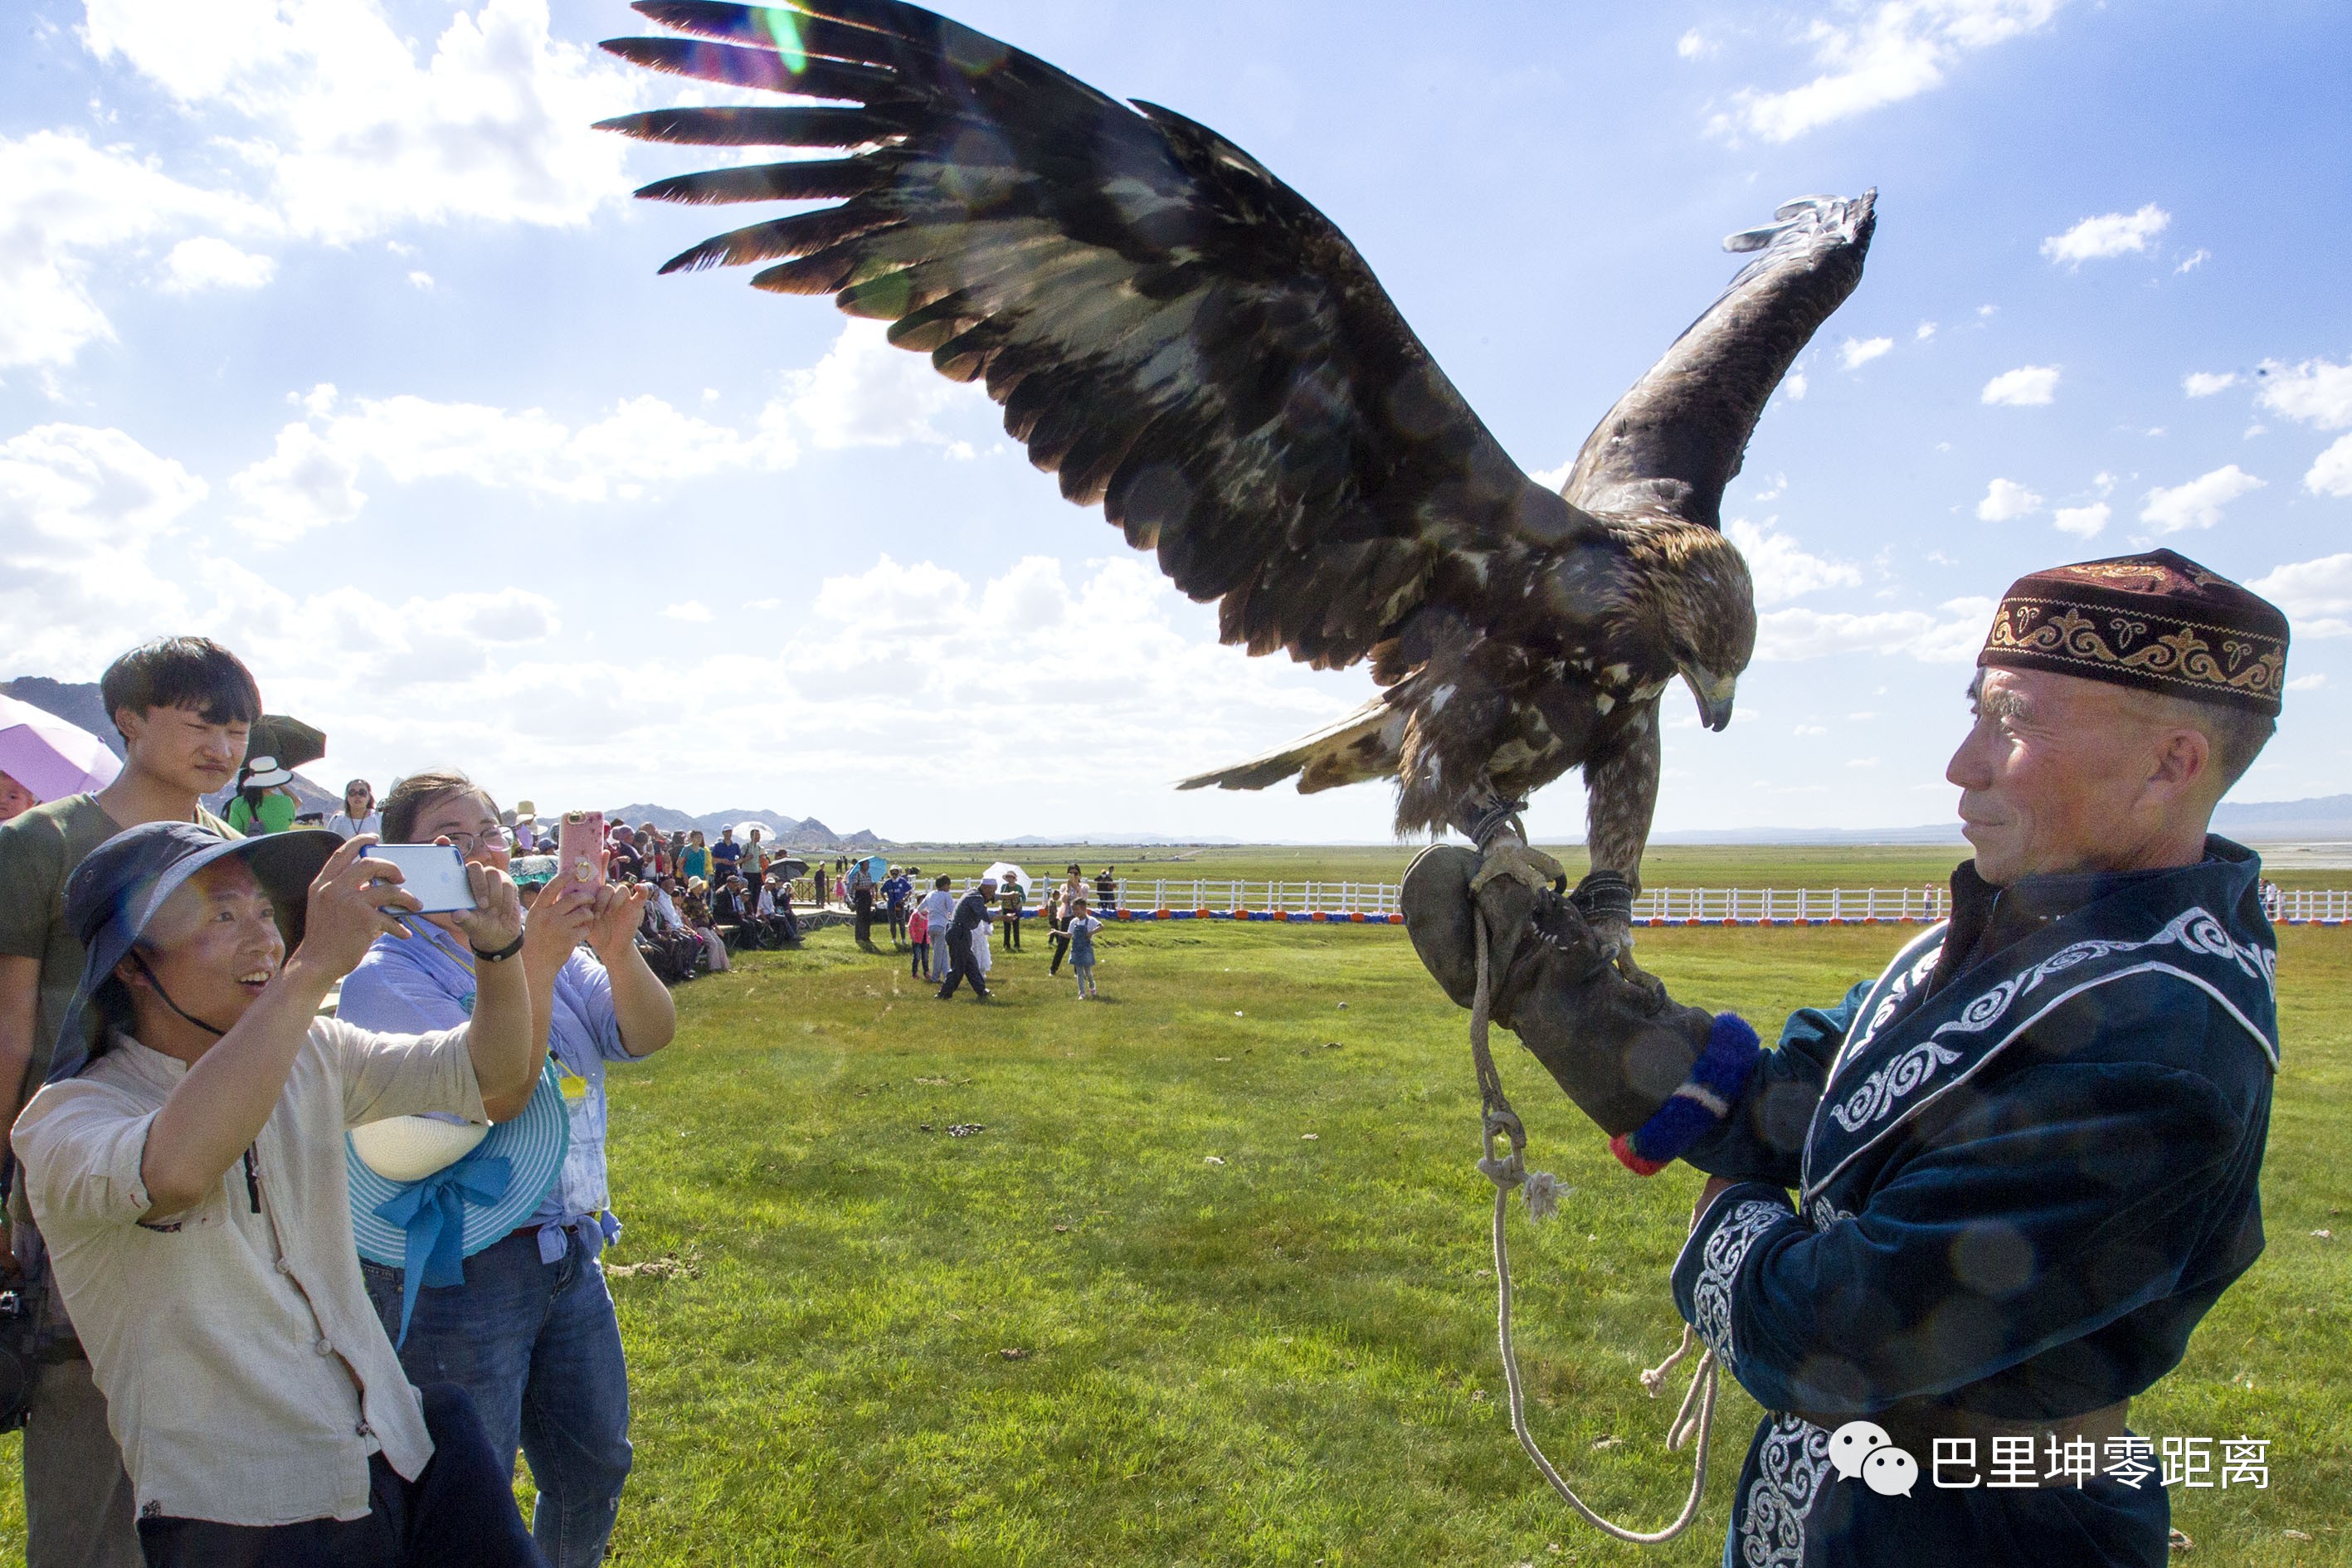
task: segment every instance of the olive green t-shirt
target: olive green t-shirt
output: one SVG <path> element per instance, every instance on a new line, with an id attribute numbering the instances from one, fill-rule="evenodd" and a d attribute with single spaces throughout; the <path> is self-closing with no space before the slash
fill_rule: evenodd
<path id="1" fill-rule="evenodd" d="M 41 964 L 32 1052 L 18 1102 L 46 1079 L 59 1030 L 79 984 L 85 961 L 85 948 L 66 921 L 65 893 L 71 872 L 88 854 L 122 829 L 90 794 L 80 794 L 37 806 L 0 826 L 0 954 L 38 960 Z M 238 837 L 224 821 L 199 807 L 196 823 L 225 837 Z"/>

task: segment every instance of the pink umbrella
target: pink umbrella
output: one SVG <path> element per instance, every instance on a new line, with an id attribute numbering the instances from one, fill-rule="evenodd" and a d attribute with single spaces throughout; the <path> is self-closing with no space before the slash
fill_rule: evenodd
<path id="1" fill-rule="evenodd" d="M 103 788 L 117 777 L 121 763 L 101 740 L 78 726 L 16 699 L 0 696 L 0 768 L 45 803 L 79 793 Z"/>

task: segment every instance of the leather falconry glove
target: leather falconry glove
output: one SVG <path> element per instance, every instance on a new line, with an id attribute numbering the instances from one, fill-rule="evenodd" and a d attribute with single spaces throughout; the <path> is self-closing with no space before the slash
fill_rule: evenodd
<path id="1" fill-rule="evenodd" d="M 1476 989 L 1475 921 L 1483 917 L 1489 936 L 1491 1020 L 1514 1033 L 1584 1113 L 1609 1134 L 1619 1159 L 1641 1174 L 1652 1173 L 1727 1118 L 1760 1054 L 1755 1031 L 1734 1014 L 1714 1015 L 1674 1003 L 1657 982 L 1627 977 L 1577 899 L 1502 877 L 1473 889 L 1482 859 L 1465 847 L 1440 845 L 1423 851 L 1407 869 L 1400 902 L 1416 953 L 1454 1002 L 1471 1007 Z"/>

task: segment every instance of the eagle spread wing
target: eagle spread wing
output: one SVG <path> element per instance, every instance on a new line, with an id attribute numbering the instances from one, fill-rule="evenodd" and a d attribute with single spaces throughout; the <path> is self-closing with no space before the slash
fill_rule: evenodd
<path id="1" fill-rule="evenodd" d="M 1615 515 L 1654 510 L 1717 528 L 1722 491 L 1740 469 L 1745 447 L 1767 402 L 1812 334 L 1858 286 L 1874 226 L 1874 189 L 1856 198 L 1805 197 L 1782 205 L 1770 226 L 1731 236 L 1724 247 L 1734 252 L 1761 252 L 1601 421 L 1580 452 L 1562 493 L 1580 509 Z"/>
<path id="2" fill-rule="evenodd" d="M 726 168 L 659 181 L 638 195 L 684 203 L 830 202 L 710 238 L 670 261 L 665 271 L 761 261 L 758 288 L 832 296 L 845 312 L 890 321 L 889 338 L 1003 404 L 1006 428 L 1075 502 L 1097 504 L 1193 599 L 1219 601 L 1223 639 L 1333 668 L 1369 658 L 1384 692 L 1363 710 L 1283 752 L 1186 783 L 1256 789 L 1296 774 L 1308 791 L 1388 774 L 1400 782 L 1399 830 L 1491 820 L 1492 808 L 1583 765 L 1594 800 L 1593 861 L 1635 879 L 1657 780 L 1656 697 L 1679 672 L 1718 729 L 1754 640 L 1752 592 L 1744 562 L 1716 528 L 1717 503 L 1764 403 L 1803 342 L 1858 279 L 1871 201 L 1792 204 L 1780 226 L 1732 242 L 1764 253 L 1602 422 L 1559 496 L 1528 479 L 1436 366 L 1354 247 L 1318 210 L 1217 132 L 1153 104 L 1123 105 L 1034 57 L 900 0 L 802 0 L 765 8 L 701 0 L 637 0 L 636 10 L 685 37 L 614 39 L 605 48 L 650 68 L 827 103 L 656 110 L 604 122 L 635 137 L 677 143 L 837 150 L 844 155 Z"/>
<path id="3" fill-rule="evenodd" d="M 640 195 L 691 203 L 822 199 L 839 203 L 739 228 L 686 251 L 665 270 L 768 261 L 754 285 L 784 293 L 832 293 L 846 312 L 891 321 L 889 337 L 958 381 L 983 380 L 1013 435 L 1074 502 L 1096 503 L 1194 600 L 1218 600 L 1223 640 L 1331 668 L 1359 661 L 1433 595 L 1475 616 L 1492 610 L 1476 558 L 1552 546 L 1597 531 L 1591 519 L 1527 478 L 1439 370 L 1354 247 L 1318 210 L 1218 133 L 1158 106 L 1124 106 L 1046 63 L 940 16 L 892 0 L 799 0 L 785 9 L 696 0 L 639 0 L 637 11 L 691 37 L 617 38 L 606 49 L 659 70 L 856 106 L 677 109 L 611 120 L 609 128 L 662 142 L 847 148 L 846 157 L 730 168 L 660 181 Z"/>

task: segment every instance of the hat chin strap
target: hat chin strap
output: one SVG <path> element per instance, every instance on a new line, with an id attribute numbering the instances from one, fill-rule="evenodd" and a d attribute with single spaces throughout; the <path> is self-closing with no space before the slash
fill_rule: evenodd
<path id="1" fill-rule="evenodd" d="M 225 1037 L 226 1031 L 193 1016 L 176 1003 L 142 955 L 134 952 L 131 956 L 146 977 L 152 989 L 172 1012 L 187 1024 L 203 1030 L 215 1038 Z"/>

